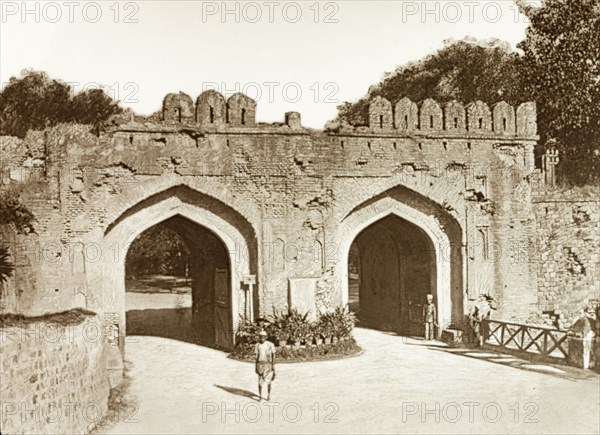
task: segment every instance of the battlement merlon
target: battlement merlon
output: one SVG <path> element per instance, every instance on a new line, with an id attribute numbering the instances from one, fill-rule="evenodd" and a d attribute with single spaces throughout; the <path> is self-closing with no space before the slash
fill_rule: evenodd
<path id="1" fill-rule="evenodd" d="M 418 104 L 405 97 L 394 103 L 378 95 L 369 104 L 368 125 L 359 126 L 346 123 L 328 123 L 324 132 L 329 135 L 387 137 L 404 137 L 488 139 L 538 141 L 535 102 L 524 102 L 516 108 L 503 101 L 490 107 L 481 100 L 465 104 L 455 100 L 440 104 L 429 97 Z M 169 94 L 164 98 L 162 112 L 158 115 L 143 120 L 116 122 L 119 131 L 154 131 L 173 132 L 183 129 L 209 133 L 278 134 L 309 134 L 310 130 L 301 126 L 301 115 L 297 112 L 286 112 L 284 123 L 256 123 L 256 101 L 241 93 L 236 93 L 227 99 L 216 90 L 207 90 L 197 97 L 195 105 L 190 96 L 182 92 Z"/>
<path id="2" fill-rule="evenodd" d="M 488 105 L 481 101 L 472 102 L 466 105 L 454 100 L 441 105 L 433 99 L 426 99 L 418 104 L 405 97 L 394 104 L 381 96 L 377 96 L 369 103 L 369 125 L 361 128 L 363 132 L 370 132 L 383 134 L 395 131 L 419 135 L 436 135 L 452 136 L 456 135 L 530 139 L 537 140 L 536 106 L 534 102 L 527 102 L 520 104 L 516 110 L 510 105 L 503 101 L 496 104 L 490 109 Z"/>
<path id="3" fill-rule="evenodd" d="M 138 116 L 128 112 L 113 116 L 108 123 L 108 130 L 126 132 L 151 132 L 174 133 L 179 131 L 194 132 L 200 136 L 206 133 L 281 134 L 308 134 L 308 130 L 301 125 L 301 115 L 297 112 L 285 112 L 285 122 L 265 123 L 256 123 L 256 102 L 245 94 L 239 93 L 234 94 L 226 100 L 224 96 L 215 90 L 207 90 L 198 96 L 195 104 L 190 96 L 182 92 L 168 94 L 163 100 L 162 110 L 150 116 Z"/>

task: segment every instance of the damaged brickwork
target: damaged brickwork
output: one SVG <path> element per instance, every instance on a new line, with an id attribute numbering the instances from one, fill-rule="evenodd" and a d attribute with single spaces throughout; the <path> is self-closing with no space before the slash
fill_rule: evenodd
<path id="1" fill-rule="evenodd" d="M 82 309 L 95 313 L 104 332 L 99 345 L 65 344 L 62 349 L 36 347 L 27 343 L 3 345 L 3 354 L 15 360 L 25 348 L 37 362 L 51 357 L 46 367 L 72 372 L 91 387 L 82 390 L 81 401 L 96 400 L 104 406 L 109 387 L 119 381 L 119 350 L 123 350 L 125 334 L 125 262 L 128 246 L 138 235 L 154 225 L 164 223 L 192 247 L 192 319 L 207 344 L 231 349 L 238 320 L 252 312 L 255 318 L 299 306 L 319 313 L 349 303 L 348 257 L 354 242 L 363 251 L 361 292 L 380 305 L 368 307 L 374 319 L 379 308 L 390 321 L 397 312 L 404 321 L 420 323 L 419 305 L 425 293 L 432 292 L 439 309 L 441 327 L 465 327 L 465 318 L 479 294 L 490 294 L 498 301 L 497 319 L 568 326 L 584 302 L 598 297 L 598 202 L 564 193 L 541 191 L 533 153 L 537 141 L 535 104 L 520 105 L 448 102 L 442 106 L 430 99 L 417 103 L 405 98 L 393 103 L 378 96 L 369 109 L 369 126 L 329 123 L 323 132 L 304 128 L 299 113 L 287 112 L 283 123 L 266 124 L 255 121 L 256 103 L 241 93 L 226 99 L 216 91 L 206 91 L 195 100 L 181 92 L 166 96 L 162 110 L 147 118 L 121 114 L 99 129 L 78 125 L 59 125 L 44 131 L 32 131 L 23 139 L 0 137 L 2 188 L 19 188 L 22 200 L 35 215 L 34 233 L 17 234 L 0 221 L 0 241 L 9 248 L 15 271 L 1 286 L 0 313 L 33 316 Z M 85 357 L 95 373 L 72 365 Z M 2 402 L 17 393 L 2 389 Z M 61 395 L 44 385 L 43 393 Z M 45 373 L 34 365 L 27 373 Z"/>
<path id="2" fill-rule="evenodd" d="M 581 315 L 581 310 L 600 301 L 600 205 L 597 188 L 559 189 L 548 190 L 541 184 L 535 188 L 533 202 L 536 219 L 536 244 L 531 256 L 537 268 L 538 286 L 538 308 L 529 321 L 567 328 Z"/>
<path id="3" fill-rule="evenodd" d="M 227 99 L 210 90 L 195 100 L 181 92 L 166 96 L 162 111 L 149 117 L 117 116 L 99 130 L 79 125 L 60 125 L 43 132 L 30 132 L 24 140 L 1 137 L 3 185 L 37 183 L 35 189 L 23 197 L 37 217 L 36 234 L 7 241 L 24 260 L 14 278 L 3 285 L 3 311 L 31 315 L 80 307 L 102 313 L 117 313 L 121 345 L 124 333 L 123 266 L 128 243 L 149 226 L 180 215 L 213 232 L 222 242 L 230 258 L 227 279 L 230 332 L 245 309 L 248 295 L 247 276 L 256 276 L 252 305 L 256 316 L 270 314 L 273 307 L 288 309 L 291 280 L 306 277 L 313 285 L 306 297 L 321 311 L 348 300 L 347 256 L 351 243 L 360 231 L 391 213 L 409 222 L 414 231 L 424 231 L 432 241 L 437 289 L 431 289 L 444 309 L 446 324 L 462 325 L 473 301 L 482 293 L 491 294 L 499 301 L 498 318 L 525 321 L 538 311 L 537 267 L 525 256 L 538 227 L 529 178 L 535 173 L 533 151 L 537 139 L 535 105 L 529 102 L 514 108 L 503 102 L 490 108 L 484 102 L 439 104 L 430 99 L 418 104 L 406 98 L 391 103 L 379 97 L 370 107 L 368 126 L 329 123 L 324 132 L 303 128 L 298 113 L 288 112 L 283 123 L 264 124 L 255 120 L 256 103 L 240 93 Z M 571 245 L 571 262 L 587 260 Z"/>

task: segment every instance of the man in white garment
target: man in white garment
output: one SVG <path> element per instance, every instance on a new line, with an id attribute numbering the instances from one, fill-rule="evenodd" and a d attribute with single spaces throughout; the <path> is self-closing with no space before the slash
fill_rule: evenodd
<path id="1" fill-rule="evenodd" d="M 267 340 L 267 333 L 264 331 L 260 331 L 259 336 L 259 342 L 255 346 L 256 363 L 255 368 L 256 373 L 258 377 L 259 402 L 263 400 L 262 395 L 262 388 L 266 383 L 267 387 L 267 400 L 270 400 L 271 384 L 275 377 L 275 347 L 273 343 Z"/>

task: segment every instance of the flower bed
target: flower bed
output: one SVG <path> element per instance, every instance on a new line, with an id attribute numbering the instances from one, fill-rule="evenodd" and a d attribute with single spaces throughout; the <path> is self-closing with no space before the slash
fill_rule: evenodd
<path id="1" fill-rule="evenodd" d="M 259 340 L 259 332 L 264 329 L 268 335 L 268 339 L 276 345 L 278 361 L 305 361 L 338 358 L 360 353 L 361 349 L 352 337 L 352 330 L 356 321 L 355 315 L 347 309 L 340 307 L 331 312 L 321 314 L 314 323 L 307 320 L 308 315 L 293 310 L 288 313 L 281 313 L 274 310 L 273 315 L 260 319 L 256 322 L 241 321 L 236 336 L 236 347 L 230 356 L 237 359 L 250 360 L 254 359 L 254 346 Z"/>

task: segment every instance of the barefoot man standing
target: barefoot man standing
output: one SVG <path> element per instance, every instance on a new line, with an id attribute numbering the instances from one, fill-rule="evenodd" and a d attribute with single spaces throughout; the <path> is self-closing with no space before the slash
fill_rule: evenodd
<path id="1" fill-rule="evenodd" d="M 267 400 L 270 400 L 271 384 L 275 377 L 275 370 L 274 366 L 275 362 L 275 347 L 273 343 L 267 340 L 267 333 L 264 331 L 260 331 L 259 336 L 259 343 L 257 343 L 255 347 L 256 361 L 256 366 L 255 370 L 259 377 L 258 381 L 259 401 L 263 401 L 262 394 L 262 387 L 267 383 Z"/>

